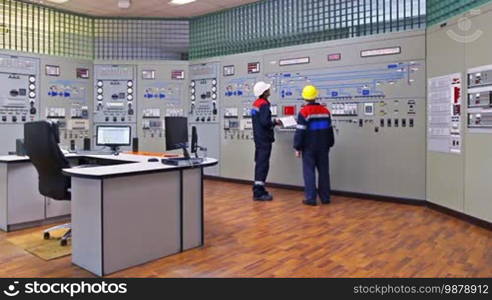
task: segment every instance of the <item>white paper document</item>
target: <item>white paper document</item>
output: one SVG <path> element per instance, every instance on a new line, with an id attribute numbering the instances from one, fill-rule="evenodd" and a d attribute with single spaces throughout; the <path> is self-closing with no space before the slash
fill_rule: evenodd
<path id="1" fill-rule="evenodd" d="M 278 119 L 282 122 L 282 126 L 285 128 L 290 128 L 295 127 L 297 126 L 297 122 L 295 118 L 293 116 L 289 116 L 287 117 L 283 117 Z"/>

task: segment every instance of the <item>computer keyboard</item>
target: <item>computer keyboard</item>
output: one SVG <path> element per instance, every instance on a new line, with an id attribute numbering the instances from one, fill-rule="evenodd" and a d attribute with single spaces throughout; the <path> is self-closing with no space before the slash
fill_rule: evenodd
<path id="1" fill-rule="evenodd" d="M 161 161 L 162 163 L 166 165 L 177 166 L 190 166 L 197 165 L 203 163 L 203 158 L 163 158 Z"/>

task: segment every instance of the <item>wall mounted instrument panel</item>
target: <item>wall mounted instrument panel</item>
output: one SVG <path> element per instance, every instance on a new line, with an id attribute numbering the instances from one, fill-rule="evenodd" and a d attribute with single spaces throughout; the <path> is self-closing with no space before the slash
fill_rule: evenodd
<path id="1" fill-rule="evenodd" d="M 253 88 L 256 82 L 263 80 L 263 75 L 259 74 L 253 75 L 227 77 L 223 78 L 224 84 L 223 86 L 224 90 L 221 94 L 224 98 L 223 123 L 223 139 L 228 140 L 252 140 L 253 138 L 251 112 L 252 105 L 256 98 L 254 95 Z M 247 65 L 237 66 L 239 74 L 252 70 L 246 67 Z M 277 116 L 276 105 L 272 105 L 273 115 Z M 260 66 L 260 62 L 255 63 Z M 242 66 L 244 70 L 240 70 Z"/>
<path id="2" fill-rule="evenodd" d="M 90 150 L 91 144 L 91 117 L 93 109 L 92 96 L 92 62 L 72 59 L 51 58 L 42 59 L 42 66 L 46 69 L 55 67 L 59 70 L 51 75 L 48 71 L 42 77 L 42 82 L 43 100 L 41 104 L 42 113 L 44 118 L 59 122 L 61 143 L 66 149 L 75 150 Z"/>
<path id="3" fill-rule="evenodd" d="M 153 152 L 161 152 L 165 151 L 165 137 L 164 118 L 167 116 L 186 116 L 185 100 L 187 96 L 187 92 L 188 82 L 186 77 L 188 72 L 187 64 L 180 62 L 168 62 L 143 65 L 138 65 L 137 69 L 138 83 L 138 97 L 139 101 L 138 110 L 138 122 L 139 150 Z"/>
<path id="4" fill-rule="evenodd" d="M 191 126 L 196 126 L 199 138 L 199 144 L 207 149 L 208 156 L 213 157 L 220 157 L 220 130 L 219 121 L 220 123 L 219 113 L 220 109 L 219 104 L 219 63 L 213 63 L 196 64 L 190 65 L 189 108 L 189 122 Z M 206 175 L 219 176 L 219 166 L 204 170 Z"/>
<path id="5" fill-rule="evenodd" d="M 487 65 L 468 70 L 468 127 L 471 131 L 483 131 L 492 132 L 492 65 Z"/>
<path id="6" fill-rule="evenodd" d="M 98 125 L 131 125 L 132 138 L 136 138 L 137 110 L 136 83 L 135 76 L 135 65 L 101 65 L 95 64 L 94 69 L 94 131 Z M 125 147 L 126 151 L 132 147 Z"/>
<path id="7" fill-rule="evenodd" d="M 16 139 L 23 138 L 23 123 L 30 121 L 37 120 L 39 116 L 39 59 L 29 57 L 15 56 L 0 54 L 0 134 L 4 140 L 0 146 L 0 154 L 6 154 L 10 151 L 15 151 Z"/>
<path id="8" fill-rule="evenodd" d="M 384 39 L 374 37 L 363 43 L 339 42 L 328 42 L 305 49 L 273 49 L 255 53 L 227 56 L 222 59 L 221 89 L 219 94 L 222 98 L 222 142 L 221 155 L 222 161 L 221 176 L 239 179 L 252 180 L 254 149 L 250 111 L 254 100 L 253 87 L 257 81 L 263 80 L 272 84 L 271 109 L 273 117 L 297 116 L 305 102 L 301 100 L 301 91 L 306 84 L 313 84 L 320 90 L 319 102 L 331 109 L 336 138 L 336 145 L 331 152 L 332 188 L 341 191 L 415 199 L 425 199 L 425 179 L 421 176 L 425 171 L 425 149 L 426 124 L 424 40 L 424 35 L 420 33 L 411 35 L 393 34 Z M 276 128 L 276 141 L 273 147 L 270 172 L 268 180 L 274 183 L 303 186 L 301 163 L 293 156 L 292 149 L 294 130 Z M 360 56 L 363 49 L 382 49 L 396 44 L 402 50 L 385 56 Z M 329 59 L 331 53 L 340 53 L 338 60 Z M 250 164 L 238 164 L 237 161 L 250 161 Z"/>

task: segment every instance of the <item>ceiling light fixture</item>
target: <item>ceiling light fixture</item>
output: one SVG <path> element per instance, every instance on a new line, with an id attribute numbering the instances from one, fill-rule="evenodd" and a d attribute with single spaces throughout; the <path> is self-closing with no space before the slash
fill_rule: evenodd
<path id="1" fill-rule="evenodd" d="M 169 3 L 169 4 L 174 5 L 182 5 L 191 3 L 197 1 L 195 0 L 171 0 Z"/>
<path id="2" fill-rule="evenodd" d="M 70 0 L 47 0 L 48 2 L 52 2 L 58 4 L 62 4 L 69 1 Z"/>
<path id="3" fill-rule="evenodd" d="M 131 5 L 131 4 L 130 0 L 119 0 L 118 3 L 118 7 L 121 9 L 128 9 Z"/>

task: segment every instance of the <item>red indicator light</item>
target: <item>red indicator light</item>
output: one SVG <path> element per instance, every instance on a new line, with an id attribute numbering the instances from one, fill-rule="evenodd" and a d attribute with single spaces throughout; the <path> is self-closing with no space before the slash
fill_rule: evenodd
<path id="1" fill-rule="evenodd" d="M 286 116 L 294 116 L 296 113 L 296 107 L 294 106 L 284 106 L 283 109 L 283 115 Z"/>

